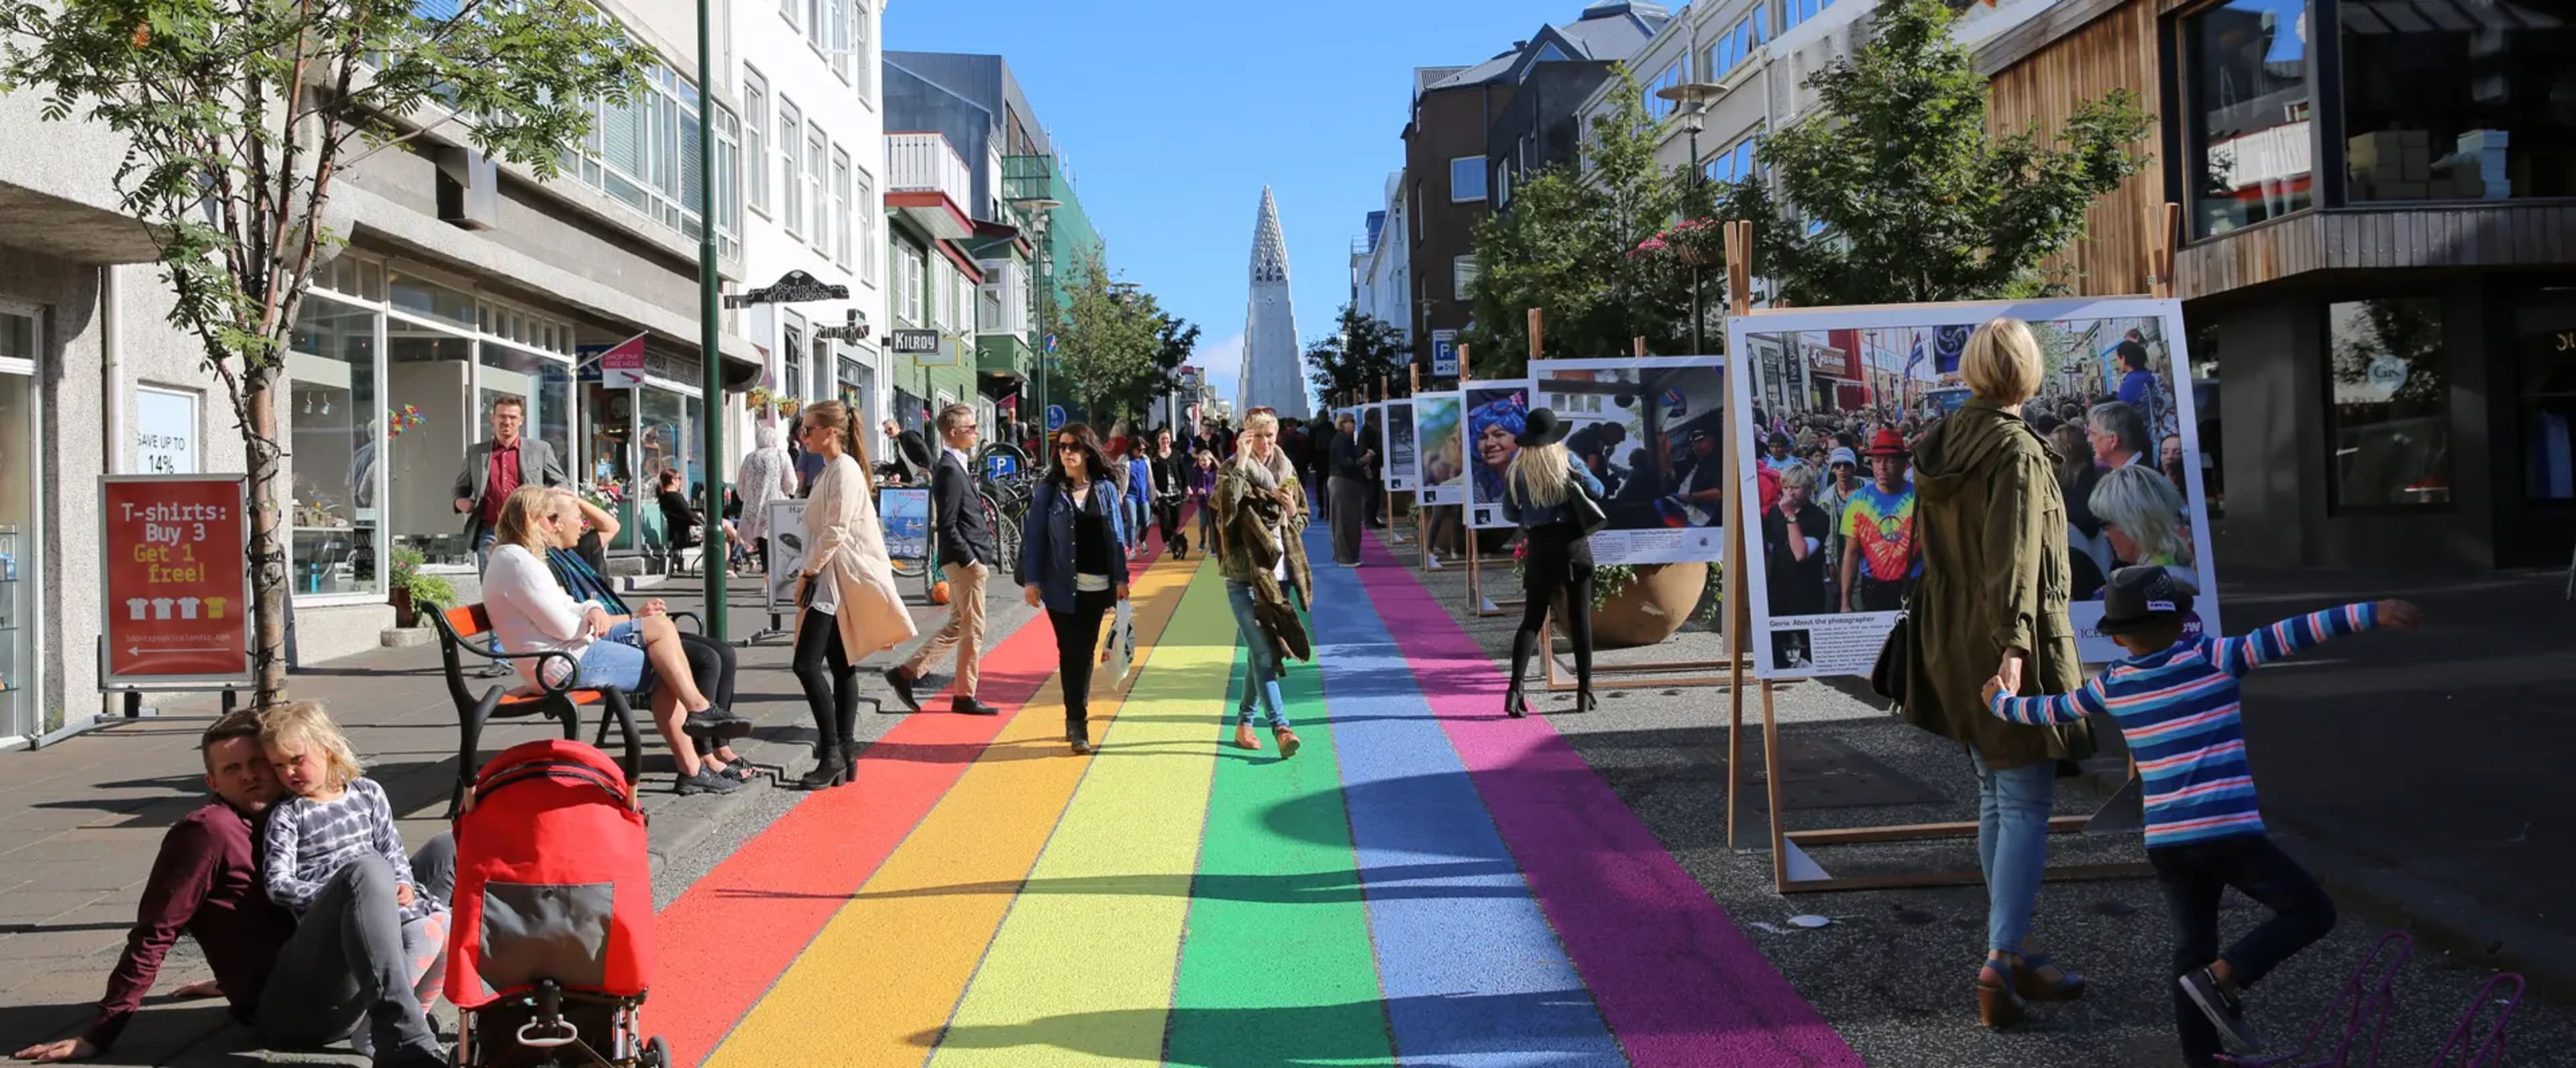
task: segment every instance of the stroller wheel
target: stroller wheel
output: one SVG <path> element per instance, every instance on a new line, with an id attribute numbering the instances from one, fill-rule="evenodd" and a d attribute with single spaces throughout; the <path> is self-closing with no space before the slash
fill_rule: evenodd
<path id="1" fill-rule="evenodd" d="M 639 1062 L 640 1068 L 670 1068 L 673 1062 L 666 1042 L 661 1036 L 655 1036 L 649 1040 L 646 1048 Z"/>

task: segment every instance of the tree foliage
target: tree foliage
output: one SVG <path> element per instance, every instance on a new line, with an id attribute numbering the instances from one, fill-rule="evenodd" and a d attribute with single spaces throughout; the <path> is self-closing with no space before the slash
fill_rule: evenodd
<path id="1" fill-rule="evenodd" d="M 1821 103 L 1815 114 L 1763 138 L 1755 153 L 1797 215 L 1794 219 L 1757 177 L 1714 188 L 1706 211 L 1715 218 L 1755 221 L 1754 274 L 1775 286 L 1774 297 L 1799 306 L 1932 302 L 2044 295 L 2062 286 L 2041 264 L 2083 234 L 2086 209 L 2148 163 L 2136 147 L 2150 127 L 2133 94 L 2123 90 L 2077 105 L 2050 145 L 2031 129 L 1998 138 L 1987 133 L 1989 82 L 1976 71 L 1971 54 L 1948 35 L 1954 15 L 1942 0 L 1879 0 L 1875 38 L 1851 57 L 1808 78 Z"/>
<path id="2" fill-rule="evenodd" d="M 1148 387 L 1160 374 L 1159 359 L 1165 350 L 1164 328 L 1167 321 L 1153 296 L 1112 278 L 1103 255 L 1094 249 L 1077 268 L 1076 282 L 1059 312 L 1057 363 L 1073 391 L 1096 420 L 1113 411 L 1131 415 L 1140 409 Z"/>
<path id="3" fill-rule="evenodd" d="M 1335 332 L 1308 345 L 1304 355 L 1310 382 L 1328 405 L 1347 402 L 1354 395 L 1377 396 L 1381 383 L 1407 380 L 1410 352 L 1395 327 L 1346 304 L 1339 313 Z"/>
<path id="4" fill-rule="evenodd" d="M 409 0 L 0 0 L 0 92 L 37 91 L 45 119 L 96 121 L 122 136 L 129 147 L 114 180 L 122 208 L 145 225 L 175 299 L 170 321 L 200 343 L 207 369 L 223 382 L 244 439 L 255 504 L 247 565 L 253 575 L 259 708 L 284 696 L 285 554 L 280 534 L 275 383 L 302 299 L 324 249 L 343 238 L 323 222 L 339 177 L 375 153 L 407 147 L 434 132 L 551 179 L 561 154 L 589 131 L 588 100 L 628 101 L 652 55 L 584 0 L 461 0 L 452 13 L 429 18 Z"/>
<path id="5" fill-rule="evenodd" d="M 1655 351 L 1667 351 L 1687 336 L 1689 275 L 1665 257 L 1631 255 L 1682 213 L 1687 195 L 1684 176 L 1655 160 L 1663 128 L 1646 110 L 1643 88 L 1623 66 L 1616 73 L 1606 112 L 1592 119 L 1584 173 L 1565 166 L 1550 167 L 1515 185 L 1508 208 L 1480 222 L 1476 235 L 1477 275 L 1469 287 L 1474 319 L 1463 335 L 1479 377 L 1510 376 L 1523 370 L 1528 355 L 1527 312 L 1534 307 L 1543 313 L 1543 337 L 1548 357 L 1601 357 L 1628 354 L 1636 336 L 1644 336 Z"/>

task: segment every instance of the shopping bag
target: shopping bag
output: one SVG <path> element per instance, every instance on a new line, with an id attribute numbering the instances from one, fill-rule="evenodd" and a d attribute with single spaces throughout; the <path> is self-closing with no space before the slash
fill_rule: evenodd
<path id="1" fill-rule="evenodd" d="M 1134 667 L 1135 640 L 1131 602 L 1122 600 L 1117 603 L 1101 659 L 1108 682 L 1115 689 L 1125 686 Z"/>

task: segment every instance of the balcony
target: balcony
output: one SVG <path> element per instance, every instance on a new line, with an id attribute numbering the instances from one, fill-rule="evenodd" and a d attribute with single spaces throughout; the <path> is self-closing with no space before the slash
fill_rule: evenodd
<path id="1" fill-rule="evenodd" d="M 974 224 L 965 207 L 971 200 L 972 176 L 965 162 L 938 132 L 920 133 L 891 133 L 886 136 L 889 180 L 885 199 L 888 209 L 898 212 L 938 240 L 958 241 L 974 234 Z"/>

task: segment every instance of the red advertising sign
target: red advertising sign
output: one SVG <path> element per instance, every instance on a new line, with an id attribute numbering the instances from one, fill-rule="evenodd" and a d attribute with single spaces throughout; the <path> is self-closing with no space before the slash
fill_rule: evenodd
<path id="1" fill-rule="evenodd" d="M 101 481 L 103 540 L 102 689 L 119 689 L 178 683 L 246 683 L 252 678 L 248 642 L 251 605 L 245 551 L 248 534 L 244 477 L 238 475 L 104 476 Z"/>

